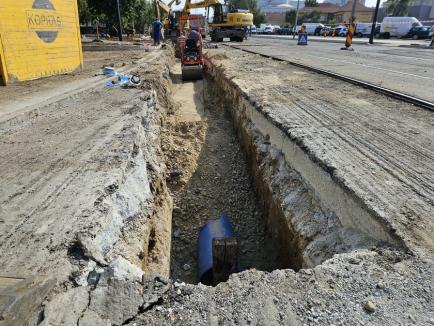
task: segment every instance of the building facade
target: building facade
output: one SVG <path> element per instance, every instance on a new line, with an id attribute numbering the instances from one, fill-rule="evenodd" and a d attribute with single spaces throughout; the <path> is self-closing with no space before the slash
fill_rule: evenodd
<path id="1" fill-rule="evenodd" d="M 335 4 L 329 3 L 321 3 L 316 7 L 306 7 L 301 10 L 301 13 L 310 13 L 315 11 L 320 13 L 320 21 L 324 23 L 348 23 L 351 17 L 353 4 L 353 1 L 348 1 L 345 5 L 341 6 Z M 356 12 L 355 14 L 357 22 L 372 22 L 373 14 L 375 9 L 367 7 L 360 2 L 357 2 L 356 7 Z"/>

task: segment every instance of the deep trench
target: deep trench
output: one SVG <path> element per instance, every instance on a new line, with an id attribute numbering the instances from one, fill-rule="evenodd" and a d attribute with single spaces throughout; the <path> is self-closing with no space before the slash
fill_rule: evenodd
<path id="1" fill-rule="evenodd" d="M 266 271 L 288 267 L 281 258 L 269 231 L 263 209 L 263 205 L 256 194 L 248 157 L 239 140 L 231 118 L 215 91 L 215 84 L 209 77 L 201 81 L 181 83 L 179 73 L 173 72 L 172 77 L 175 89 L 174 100 L 182 103 L 168 123 L 165 144 L 166 153 L 169 158 L 169 177 L 168 182 L 174 201 L 174 208 L 172 217 L 171 278 L 191 283 L 198 283 L 197 268 L 197 242 L 199 230 L 210 220 L 217 219 L 222 211 L 229 216 L 238 244 L 239 270 L 255 269 Z M 192 112 L 191 104 L 195 106 L 197 113 Z M 187 98 L 193 95 L 193 102 Z"/>
<path id="2" fill-rule="evenodd" d="M 354 228 L 344 226 L 334 211 L 324 207 L 314 191 L 291 165 L 284 153 L 271 139 L 272 130 L 260 131 L 261 120 L 253 121 L 252 111 L 247 103 L 217 74 L 213 72 L 214 79 L 208 76 L 202 81 L 182 83 L 178 66 L 172 69 L 173 97 L 179 106 L 168 119 L 162 141 L 168 169 L 168 185 L 173 198 L 171 257 L 171 275 L 173 279 L 195 284 L 199 282 L 197 271 L 198 232 L 207 222 L 217 218 L 222 211 L 229 216 L 238 244 L 239 271 L 254 269 L 265 271 L 287 268 L 297 271 L 302 268 L 310 268 L 322 263 L 337 254 L 389 243 Z"/>

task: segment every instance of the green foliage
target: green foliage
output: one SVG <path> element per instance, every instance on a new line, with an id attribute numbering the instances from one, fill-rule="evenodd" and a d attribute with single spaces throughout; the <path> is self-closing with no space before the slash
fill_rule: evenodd
<path id="1" fill-rule="evenodd" d="M 299 20 L 297 20 L 301 23 L 307 23 L 309 22 L 316 23 L 321 21 L 321 13 L 317 11 L 311 11 L 313 12 L 303 14 L 299 16 Z"/>
<path id="2" fill-rule="evenodd" d="M 88 5 L 87 0 L 78 0 L 79 18 L 81 22 L 88 22 L 92 21 L 92 14 L 90 10 Z"/>
<path id="3" fill-rule="evenodd" d="M 327 21 L 328 24 L 333 25 L 337 25 L 338 23 L 338 21 L 334 18 L 330 19 Z"/>
<path id="4" fill-rule="evenodd" d="M 313 11 L 309 13 L 305 13 L 299 12 L 299 14 L 297 24 L 299 25 L 303 23 L 314 22 L 320 22 L 321 20 L 321 13 L 317 11 Z M 291 10 L 286 12 L 285 17 L 285 22 L 289 23 L 290 25 L 294 25 L 295 23 L 296 14 L 296 10 Z"/>
<path id="5" fill-rule="evenodd" d="M 117 4 L 116 0 L 78 0 L 79 10 L 79 14 L 81 22 L 94 22 L 97 20 L 102 24 L 113 25 L 118 26 L 117 17 Z M 154 8 L 151 2 L 144 0 L 119 0 L 121 9 L 123 28 L 127 28 L 130 29 L 134 27 L 137 31 L 143 31 L 144 25 L 150 24 L 155 18 Z"/>
<path id="6" fill-rule="evenodd" d="M 305 7 L 315 7 L 319 6 L 318 2 L 316 1 L 318 0 L 305 0 Z"/>
<path id="7" fill-rule="evenodd" d="M 258 27 L 261 23 L 265 22 L 265 16 L 260 10 L 258 7 L 257 0 L 230 0 L 226 3 L 228 4 L 229 8 L 236 9 L 246 9 L 250 11 L 253 14 L 254 18 L 254 24 Z"/>
<path id="8" fill-rule="evenodd" d="M 296 10 L 292 9 L 292 10 L 286 12 L 285 15 L 285 22 L 289 23 L 292 27 L 295 23 L 296 14 Z"/>
<path id="9" fill-rule="evenodd" d="M 387 13 L 392 16 L 403 16 L 407 15 L 408 9 L 409 0 L 391 0 L 387 1 Z"/>

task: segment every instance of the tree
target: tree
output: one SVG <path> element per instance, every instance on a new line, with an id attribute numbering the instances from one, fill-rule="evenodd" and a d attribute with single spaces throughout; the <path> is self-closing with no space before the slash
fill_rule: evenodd
<path id="1" fill-rule="evenodd" d="M 310 22 L 320 22 L 321 20 L 321 13 L 318 11 L 314 11 L 307 13 L 299 12 L 299 15 L 297 24 L 301 25 L 299 24 Z M 292 26 L 295 24 L 296 10 L 291 10 L 286 12 L 285 17 L 285 21 L 291 25 Z"/>
<path id="2" fill-rule="evenodd" d="M 292 27 L 295 23 L 296 14 L 296 10 L 292 9 L 292 10 L 286 12 L 285 15 L 285 22 L 289 23 Z"/>
<path id="3" fill-rule="evenodd" d="M 393 16 L 403 16 L 407 15 L 408 9 L 409 0 L 391 0 L 387 1 L 387 13 Z"/>
<path id="4" fill-rule="evenodd" d="M 92 22 L 97 20 L 102 24 L 117 26 L 118 22 L 117 17 L 116 4 L 116 0 L 78 0 L 79 8 L 79 14 L 81 22 Z M 153 20 L 155 16 L 155 11 L 152 4 L 146 0 L 120 0 L 122 19 L 122 24 L 124 28 L 134 28 L 139 31 L 143 30 L 144 25 L 150 24 Z"/>
<path id="5" fill-rule="evenodd" d="M 78 0 L 79 18 L 82 23 L 87 23 L 92 21 L 92 14 L 90 10 L 88 5 L 87 0 Z"/>
<path id="6" fill-rule="evenodd" d="M 313 11 L 309 13 L 305 13 L 301 15 L 300 14 L 299 22 L 301 23 L 305 23 L 309 22 L 316 23 L 321 22 L 321 13 L 318 11 Z"/>
<path id="7" fill-rule="evenodd" d="M 316 1 L 318 0 L 305 0 L 305 7 L 315 7 L 319 6 L 318 2 Z"/>

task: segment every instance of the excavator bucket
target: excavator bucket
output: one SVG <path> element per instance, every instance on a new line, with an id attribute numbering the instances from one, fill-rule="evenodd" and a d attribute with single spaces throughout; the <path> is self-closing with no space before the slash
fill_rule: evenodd
<path id="1" fill-rule="evenodd" d="M 183 65 L 182 68 L 182 80 L 186 81 L 189 80 L 198 80 L 203 79 L 203 69 L 201 65 Z"/>

